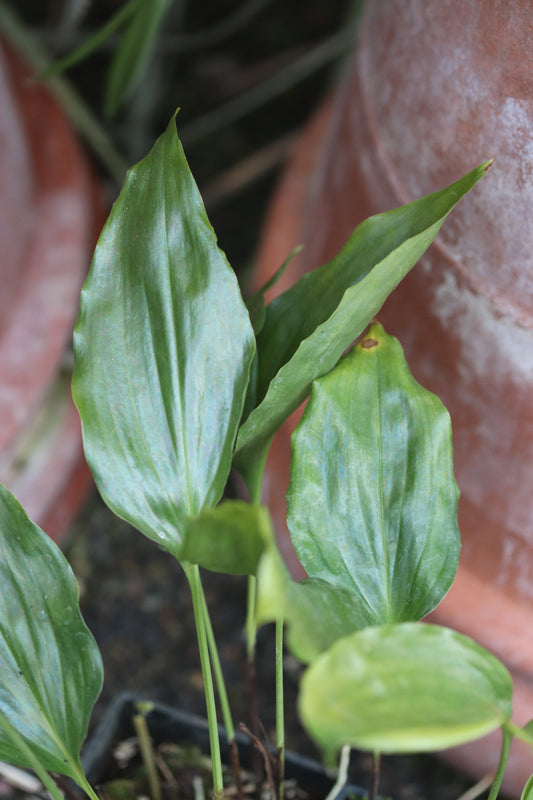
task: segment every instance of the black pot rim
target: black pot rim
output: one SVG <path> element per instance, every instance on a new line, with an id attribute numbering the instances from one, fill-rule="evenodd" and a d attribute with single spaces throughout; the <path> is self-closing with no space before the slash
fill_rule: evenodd
<path id="1" fill-rule="evenodd" d="M 114 748 L 119 741 L 135 735 L 132 719 L 136 711 L 136 704 L 147 699 L 131 693 L 122 693 L 114 700 L 85 746 L 82 761 L 87 778 L 93 786 L 102 782 L 106 770 L 110 765 Z M 146 716 L 149 731 L 155 745 L 165 741 L 186 742 L 197 746 L 204 752 L 209 753 L 209 734 L 207 721 L 197 715 L 159 703 L 150 703 L 151 707 Z M 288 751 L 285 758 L 285 773 L 287 778 L 294 780 L 313 797 L 326 797 L 334 786 L 335 780 L 324 769 L 320 763 Z M 241 762 L 245 767 L 251 763 L 253 747 L 248 736 L 238 732 L 236 736 Z M 335 796 L 335 800 L 341 800 L 348 797 L 365 797 L 368 793 L 360 787 L 347 783 Z M 219 726 L 222 755 L 224 762 L 229 763 L 229 745 L 225 730 Z"/>

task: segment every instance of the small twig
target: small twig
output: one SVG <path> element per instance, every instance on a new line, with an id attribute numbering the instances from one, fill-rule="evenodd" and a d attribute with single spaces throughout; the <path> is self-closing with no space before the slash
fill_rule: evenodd
<path id="1" fill-rule="evenodd" d="M 230 758 L 231 766 L 237 790 L 237 794 L 238 800 L 244 800 L 244 793 L 242 777 L 241 773 L 238 746 L 236 741 L 234 738 L 231 743 Z"/>
<path id="2" fill-rule="evenodd" d="M 491 771 L 483 777 L 474 785 L 460 796 L 457 800 L 475 800 L 486 790 L 491 786 L 495 776 L 495 772 Z"/>
<path id="3" fill-rule="evenodd" d="M 205 793 L 203 781 L 200 775 L 194 775 L 192 781 L 193 787 L 193 791 L 195 800 L 205 800 Z"/>
<path id="4" fill-rule="evenodd" d="M 228 198 L 242 191 L 261 178 L 287 159 L 297 137 L 295 131 L 290 133 L 278 139 L 243 159 L 233 166 L 225 170 L 202 190 L 202 196 L 206 207 L 210 210 L 218 206 Z"/>
<path id="5" fill-rule="evenodd" d="M 262 756 L 266 774 L 266 781 L 272 796 L 272 800 L 277 800 L 277 796 L 276 787 L 273 775 L 272 762 L 272 756 L 264 744 L 258 737 L 254 735 L 244 723 L 240 723 L 240 730 L 247 734 L 250 738 L 254 746 Z"/>
<path id="6" fill-rule="evenodd" d="M 374 753 L 373 758 L 372 781 L 369 796 L 369 800 L 376 800 L 378 793 L 379 784 L 380 780 L 381 768 L 381 755 L 378 753 Z"/>
<path id="7" fill-rule="evenodd" d="M 154 758 L 158 768 L 170 788 L 177 794 L 179 788 L 179 784 L 165 760 L 159 752 L 155 750 L 154 754 Z"/>
<path id="8" fill-rule="evenodd" d="M 333 800 L 347 782 L 348 778 L 348 771 L 350 759 L 351 748 L 349 744 L 342 746 L 339 764 L 337 780 L 327 796 L 325 800 Z"/>

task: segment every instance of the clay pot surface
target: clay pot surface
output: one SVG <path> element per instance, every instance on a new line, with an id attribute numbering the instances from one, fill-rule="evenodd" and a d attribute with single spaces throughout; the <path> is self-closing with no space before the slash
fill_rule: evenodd
<path id="1" fill-rule="evenodd" d="M 31 518 L 56 539 L 61 536 L 78 507 L 91 481 L 83 459 L 79 419 L 71 400 L 67 366 L 62 375 L 62 365 L 77 310 L 80 289 L 89 264 L 97 226 L 101 223 L 101 206 L 86 159 L 61 109 L 43 85 L 33 79 L 28 69 L 8 47 L 0 44 L 0 273 L 2 288 L 0 295 L 0 481 L 8 486 L 27 510 Z"/>
<path id="2" fill-rule="evenodd" d="M 452 415 L 456 473 L 461 492 L 459 519 L 463 543 L 459 572 L 451 592 L 431 618 L 473 636 L 505 662 L 515 678 L 515 716 L 521 724 L 533 717 L 533 466 L 533 162 L 532 16 L 530 2 L 461 3 L 457 0 L 377 0 L 367 6 L 354 59 L 337 94 L 324 106 L 304 133 L 271 208 L 260 253 L 258 284 L 270 275 L 297 243 L 306 245 L 278 291 L 304 272 L 330 260 L 362 219 L 444 187 L 487 158 L 496 158 L 488 174 L 451 214 L 430 251 L 391 296 L 379 316 L 387 330 L 400 338 L 416 379 L 440 396 Z M 289 440 L 295 418 L 274 442 L 264 499 L 272 505 L 282 548 L 290 552 L 283 530 L 285 492 L 288 481 Z M 488 771 L 497 762 L 499 742 L 493 737 L 454 752 L 453 759 L 476 776 Z M 506 789 L 518 797 L 533 767 L 530 751 L 516 746 L 506 778 Z"/>

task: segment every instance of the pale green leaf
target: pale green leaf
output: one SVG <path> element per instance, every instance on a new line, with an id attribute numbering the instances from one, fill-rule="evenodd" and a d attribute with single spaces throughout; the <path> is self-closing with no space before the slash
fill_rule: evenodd
<path id="1" fill-rule="evenodd" d="M 269 548 L 264 554 L 259 563 L 257 573 L 257 605 L 256 618 L 259 625 L 277 620 L 286 622 L 288 646 L 295 656 L 303 662 L 311 662 L 338 639 L 361 627 L 362 623 L 355 605 L 349 593 L 320 579 L 306 579 L 298 583 L 291 579 L 278 551 L 274 548 Z"/>
<path id="2" fill-rule="evenodd" d="M 179 561 L 193 563 L 212 571 L 230 574 L 255 574 L 260 557 L 264 550 L 273 540 L 273 533 L 268 511 L 263 507 L 250 505 L 240 501 L 226 501 L 215 509 L 203 511 L 199 516 L 187 522 L 183 545 L 179 554 Z"/>
<path id="3" fill-rule="evenodd" d="M 457 568 L 460 545 L 457 517 L 458 489 L 454 478 L 450 417 L 438 398 L 418 384 L 410 373 L 398 341 L 387 335 L 379 324 L 373 324 L 362 341 L 328 374 L 314 383 L 308 405 L 293 437 L 290 483 L 287 499 L 289 529 L 298 557 L 310 576 L 320 578 L 348 592 L 357 606 L 360 618 L 368 625 L 420 620 L 440 602 L 452 583 Z"/>
<path id="4" fill-rule="evenodd" d="M 307 274 L 268 306 L 265 321 L 258 339 L 258 405 L 248 416 L 239 432 L 235 462 L 247 480 L 262 457 L 274 433 L 291 412 L 296 409 L 309 393 L 312 381 L 332 369 L 348 346 L 360 335 L 376 314 L 389 294 L 419 259 L 432 242 L 449 212 L 486 172 L 491 163 L 486 162 L 446 189 L 389 212 L 369 218 L 356 229 L 340 253 L 328 264 Z"/>
<path id="5" fill-rule="evenodd" d="M 87 730 L 89 717 L 102 685 L 102 663 L 96 643 L 84 623 L 80 614 L 78 586 L 66 560 L 56 545 L 35 525 L 29 520 L 19 503 L 5 488 L 0 486 L 0 715 L 6 718 L 44 768 L 79 780 L 82 773 L 79 755 Z M 24 766 L 32 766 L 22 749 L 17 748 L 3 726 L 0 730 L 0 760 Z"/>
<path id="6" fill-rule="evenodd" d="M 173 119 L 148 156 L 129 172 L 126 183 L 102 233 L 82 296 L 75 336 L 75 363 L 73 394 L 81 415 L 86 455 L 101 494 L 111 509 L 176 555 L 180 547 L 186 521 L 218 503 L 228 478 L 235 438 L 242 411 L 255 346 L 252 327 L 234 274 L 219 248 L 182 150 Z"/>
<path id="7" fill-rule="evenodd" d="M 448 748 L 480 737 L 503 725 L 511 716 L 512 680 L 504 666 L 493 656 L 470 639 L 449 629 L 420 623 L 404 623 L 400 625 L 368 628 L 340 640 L 314 662 L 303 677 L 299 706 L 302 720 L 315 741 L 330 755 L 346 744 L 373 752 L 394 753 L 420 752 Z"/>

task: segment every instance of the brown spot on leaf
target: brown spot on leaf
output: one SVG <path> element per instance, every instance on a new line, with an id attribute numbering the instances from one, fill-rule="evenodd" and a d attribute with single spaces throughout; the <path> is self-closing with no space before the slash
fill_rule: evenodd
<path id="1" fill-rule="evenodd" d="M 375 339 L 371 338 L 366 338 L 368 339 L 364 339 L 361 343 L 361 347 L 365 349 L 370 349 L 378 346 L 379 345 L 379 341 Z"/>

